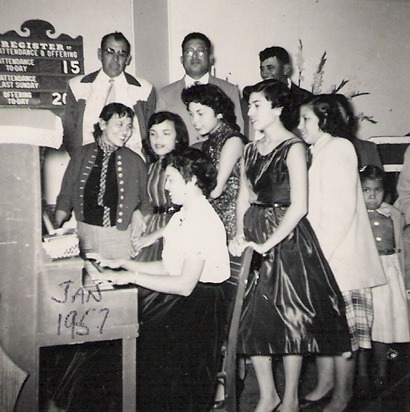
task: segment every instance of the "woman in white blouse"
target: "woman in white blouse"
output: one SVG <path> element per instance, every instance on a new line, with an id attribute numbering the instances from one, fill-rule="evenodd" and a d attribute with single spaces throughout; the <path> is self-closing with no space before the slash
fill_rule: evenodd
<path id="1" fill-rule="evenodd" d="M 211 407 L 218 365 L 224 315 L 224 297 L 221 284 L 230 276 L 229 260 L 224 226 L 206 198 L 216 185 L 216 171 L 206 155 L 196 149 L 188 148 L 183 153 L 168 155 L 166 171 L 166 187 L 173 203 L 182 205 L 181 210 L 173 215 L 164 232 L 164 247 L 161 261 L 152 262 L 122 261 L 107 261 L 102 264 L 122 271 L 106 270 L 102 277 L 117 285 L 135 284 L 139 286 L 139 306 L 140 336 L 138 346 L 138 408 L 145 411 L 208 411 Z"/>

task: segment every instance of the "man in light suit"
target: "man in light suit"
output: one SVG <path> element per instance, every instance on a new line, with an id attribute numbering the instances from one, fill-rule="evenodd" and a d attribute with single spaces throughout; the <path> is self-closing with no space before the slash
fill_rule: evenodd
<path id="1" fill-rule="evenodd" d="M 185 70 L 185 76 L 181 79 L 162 88 L 158 93 L 156 111 L 167 110 L 178 114 L 182 117 L 188 129 L 191 145 L 195 143 L 200 142 L 203 138 L 199 135 L 192 125 L 187 109 L 181 99 L 181 93 L 183 89 L 197 84 L 205 84 L 209 83 L 214 84 L 221 88 L 233 102 L 235 106 L 235 112 L 238 124 L 242 131 L 244 125 L 240 105 L 240 97 L 238 88 L 230 83 L 211 75 L 210 70 L 214 62 L 212 45 L 208 37 L 202 33 L 195 32 L 187 34 L 182 43 L 182 51 L 181 62 Z"/>
<path id="2" fill-rule="evenodd" d="M 63 121 L 64 130 L 63 143 L 67 151 L 71 155 L 74 149 L 95 141 L 93 134 L 94 126 L 98 121 L 102 109 L 107 103 L 118 102 L 132 108 L 136 114 L 133 121 L 134 131 L 132 136 L 127 143 L 128 147 L 140 155 L 142 146 L 140 141 L 146 137 L 146 128 L 150 115 L 154 112 L 156 101 L 153 86 L 143 78 L 137 78 L 125 72 L 125 68 L 131 62 L 130 44 L 123 34 L 115 31 L 104 36 L 101 41 L 101 46 L 98 50 L 98 56 L 102 66 L 100 70 L 89 74 L 77 76 L 69 80 L 67 91 L 67 97 Z"/>

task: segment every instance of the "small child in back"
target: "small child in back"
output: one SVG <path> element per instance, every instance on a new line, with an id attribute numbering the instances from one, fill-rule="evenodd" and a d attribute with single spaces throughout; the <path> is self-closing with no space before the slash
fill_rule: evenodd
<path id="1" fill-rule="evenodd" d="M 371 288 L 372 293 L 374 310 L 374 321 L 372 329 L 372 339 L 377 372 L 377 378 L 375 382 L 375 389 L 380 390 L 385 387 L 387 378 L 387 355 L 390 344 L 397 343 L 410 342 L 410 337 L 406 295 L 403 277 L 404 271 L 404 256 L 402 234 L 405 223 L 403 214 L 395 207 L 383 201 L 384 193 L 384 171 L 377 166 L 369 165 L 360 170 L 361 183 L 370 221 L 377 247 L 387 280 L 387 284 Z"/>

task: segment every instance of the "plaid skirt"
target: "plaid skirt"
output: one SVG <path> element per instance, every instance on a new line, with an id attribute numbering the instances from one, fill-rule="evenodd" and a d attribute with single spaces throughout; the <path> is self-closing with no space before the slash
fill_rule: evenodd
<path id="1" fill-rule="evenodd" d="M 345 303 L 346 311 L 346 315 L 349 331 L 350 340 L 351 340 L 352 351 L 356 351 L 360 348 L 367 349 L 371 349 L 371 332 L 373 321 L 373 307 L 371 289 L 369 288 L 363 288 L 365 289 L 360 289 L 342 292 Z"/>

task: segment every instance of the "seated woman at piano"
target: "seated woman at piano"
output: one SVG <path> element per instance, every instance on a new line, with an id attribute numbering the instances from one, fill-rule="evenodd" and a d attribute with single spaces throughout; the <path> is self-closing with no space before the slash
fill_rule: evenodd
<path id="1" fill-rule="evenodd" d="M 131 248 L 131 235 L 140 235 L 145 229 L 145 217 L 152 209 L 147 192 L 147 168 L 142 158 L 124 145 L 131 137 L 133 130 L 132 124 L 134 113 L 130 108 L 120 103 L 110 103 L 104 107 L 94 128 L 95 141 L 78 149 L 73 153 L 64 175 L 60 192 L 57 198 L 55 217 L 59 227 L 68 219 L 73 209 L 77 222 L 77 233 L 79 238 L 81 253 L 94 252 L 105 258 L 126 258 L 130 256 Z"/>
<path id="2" fill-rule="evenodd" d="M 212 406 L 222 340 L 222 330 L 224 322 L 224 298 L 222 284 L 230 275 L 229 257 L 226 242 L 226 234 L 223 224 L 207 199 L 211 191 L 215 188 L 217 172 L 208 157 L 197 149 L 189 148 L 180 153 L 170 153 L 166 158 L 166 188 L 169 192 L 172 202 L 183 207 L 171 217 L 164 231 L 164 246 L 161 261 L 141 262 L 129 260 L 103 260 L 100 265 L 110 267 L 100 274 L 100 278 L 118 285 L 138 285 L 140 334 L 138 341 L 137 366 L 138 411 L 209 411 Z"/>

